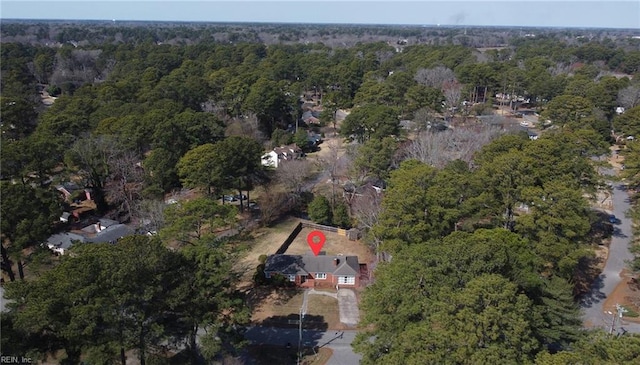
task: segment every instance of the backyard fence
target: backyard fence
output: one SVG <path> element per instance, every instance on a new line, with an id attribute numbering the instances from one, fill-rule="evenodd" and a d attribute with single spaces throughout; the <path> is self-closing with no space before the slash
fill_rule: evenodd
<path id="1" fill-rule="evenodd" d="M 335 227 L 328 226 L 314 223 L 310 221 L 302 220 L 295 227 L 291 233 L 274 254 L 284 254 L 303 228 L 308 228 L 318 230 L 331 232 L 336 233 L 341 236 L 345 236 L 350 240 L 354 241 L 360 238 L 360 231 L 354 228 L 347 230 Z"/>

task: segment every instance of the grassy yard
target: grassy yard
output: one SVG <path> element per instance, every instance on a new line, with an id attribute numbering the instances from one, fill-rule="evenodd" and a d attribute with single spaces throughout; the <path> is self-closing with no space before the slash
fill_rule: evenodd
<path id="1" fill-rule="evenodd" d="M 252 315 L 252 321 L 257 324 L 261 324 L 267 326 L 272 326 L 290 328 L 296 328 L 298 324 L 300 309 L 302 305 L 304 295 L 302 290 L 290 289 L 281 289 L 266 292 L 255 298 L 255 303 Z M 303 324 L 306 329 L 316 329 L 320 330 L 335 329 L 342 329 L 343 327 L 340 322 L 337 299 L 324 295 L 314 294 L 310 294 L 308 298 L 307 309 Z"/>
<path id="2" fill-rule="evenodd" d="M 341 327 L 338 305 L 337 299 L 324 295 L 313 294 L 309 296 L 307 312 L 312 318 L 317 316 L 318 318 L 322 317 L 327 324 L 329 329 L 337 329 Z"/>

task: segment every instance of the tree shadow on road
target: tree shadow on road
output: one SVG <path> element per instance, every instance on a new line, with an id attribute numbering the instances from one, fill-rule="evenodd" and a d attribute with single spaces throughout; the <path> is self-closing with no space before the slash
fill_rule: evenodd
<path id="1" fill-rule="evenodd" d="M 605 258 L 601 256 L 587 256 L 580 258 L 573 277 L 574 287 L 574 296 L 578 297 L 588 295 L 590 295 L 594 290 L 602 287 L 602 279 L 600 275 L 605 262 Z"/>
<path id="2" fill-rule="evenodd" d="M 271 316 L 261 321 L 260 325 L 266 327 L 291 328 L 299 328 L 299 314 L 291 314 L 287 315 Z M 329 328 L 323 316 L 305 314 L 303 321 L 303 328 L 306 330 L 325 331 Z"/>
<path id="3" fill-rule="evenodd" d="M 606 299 L 606 294 L 601 290 L 604 286 L 604 278 L 607 276 L 603 274 L 596 277 L 591 286 L 590 291 L 580 296 L 580 300 L 579 302 L 581 308 L 590 308 Z"/>

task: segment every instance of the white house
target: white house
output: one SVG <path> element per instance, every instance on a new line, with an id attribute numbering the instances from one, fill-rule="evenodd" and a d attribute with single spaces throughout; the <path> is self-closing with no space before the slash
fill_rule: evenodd
<path id="1" fill-rule="evenodd" d="M 282 147 L 277 147 L 262 156 L 261 162 L 263 166 L 269 166 L 277 169 L 281 162 L 282 161 L 291 160 L 299 158 L 302 156 L 302 150 L 295 144 Z"/>
<path id="2" fill-rule="evenodd" d="M 278 155 L 275 151 L 270 151 L 262 156 L 261 162 L 263 166 L 271 167 L 276 168 L 278 167 L 279 160 Z"/>

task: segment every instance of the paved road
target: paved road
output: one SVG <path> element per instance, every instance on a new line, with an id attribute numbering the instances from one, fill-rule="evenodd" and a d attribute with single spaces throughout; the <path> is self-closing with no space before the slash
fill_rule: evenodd
<path id="1" fill-rule="evenodd" d="M 611 316 L 604 313 L 603 305 L 607 298 L 621 280 L 620 275 L 626 264 L 626 261 L 633 259 L 633 255 L 629 252 L 629 246 L 632 236 L 631 220 L 625 216 L 630 207 L 628 194 L 624 185 L 619 183 L 614 183 L 613 188 L 613 210 L 612 212 L 619 221 L 614 227 L 614 231 L 609 250 L 609 256 L 603 271 L 593 284 L 591 292 L 583 298 L 580 305 L 582 309 L 585 326 L 592 326 L 605 327 L 610 326 L 611 320 Z M 622 326 L 626 331 L 631 332 L 640 333 L 640 324 L 629 323 L 623 321 Z"/>
<path id="2" fill-rule="evenodd" d="M 351 347 L 351 344 L 357 332 L 352 330 L 344 331 L 327 331 L 303 330 L 303 345 L 308 346 L 312 346 L 327 347 L 333 350 L 333 355 L 326 365 L 358 365 L 361 359 L 361 355 L 354 353 Z M 286 329 L 280 328 L 255 326 L 248 328 L 245 334 L 246 339 L 255 344 L 260 344 L 283 345 L 290 343 L 294 346 L 298 345 L 299 333 L 297 329 Z"/>

